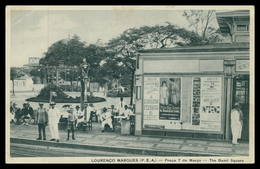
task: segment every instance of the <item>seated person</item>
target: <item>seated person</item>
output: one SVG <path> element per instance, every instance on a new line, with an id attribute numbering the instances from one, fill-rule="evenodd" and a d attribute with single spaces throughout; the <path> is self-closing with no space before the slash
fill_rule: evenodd
<path id="1" fill-rule="evenodd" d="M 106 107 L 105 109 L 104 107 L 101 115 L 102 127 L 102 132 L 104 132 L 105 123 L 106 124 L 108 124 L 113 131 L 113 128 L 111 116 L 111 112 L 107 111 Z"/>
<path id="2" fill-rule="evenodd" d="M 20 119 L 22 121 L 22 125 L 28 125 L 28 122 L 25 121 L 25 119 L 31 119 L 31 116 L 29 112 L 28 105 L 29 104 L 24 103 L 23 106 L 23 108 L 22 108 L 20 116 L 21 116 Z"/>
<path id="3" fill-rule="evenodd" d="M 90 119 L 89 119 L 91 115 L 92 112 L 92 118 L 94 113 L 95 115 L 96 111 L 93 104 L 91 102 L 88 107 L 88 111 L 87 109 L 88 113 L 88 122 Z M 91 119 L 91 120 L 92 120 L 93 119 Z"/>
<path id="4" fill-rule="evenodd" d="M 133 115 L 133 113 L 130 109 L 129 110 L 127 105 L 126 104 L 124 107 L 124 110 L 121 115 L 124 116 L 126 116 L 128 120 L 130 117 L 128 116 Z"/>
<path id="5" fill-rule="evenodd" d="M 77 119 L 76 120 L 76 127 L 79 128 L 84 120 L 84 113 L 80 110 L 80 106 L 77 105 L 75 108 L 75 109 L 74 113 Z"/>

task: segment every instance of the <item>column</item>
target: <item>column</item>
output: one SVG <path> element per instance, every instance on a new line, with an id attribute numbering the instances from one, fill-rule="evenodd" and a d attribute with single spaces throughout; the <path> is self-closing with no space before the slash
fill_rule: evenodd
<path id="1" fill-rule="evenodd" d="M 226 59 L 228 60 L 224 60 L 224 69 L 226 84 L 226 111 L 225 118 L 226 116 L 225 125 L 225 140 L 230 140 L 231 138 L 231 133 L 230 120 L 230 116 L 232 107 L 233 87 L 233 79 L 235 75 L 235 60 L 233 59 Z"/>
<path id="2" fill-rule="evenodd" d="M 139 79 L 136 79 L 136 85 L 134 86 L 140 86 L 139 89 L 141 91 L 134 90 L 137 92 L 141 92 L 141 98 L 137 99 L 136 98 L 138 95 L 138 93 L 135 93 L 135 95 L 136 97 L 132 99 L 135 99 L 135 135 L 142 135 L 142 113 L 143 105 L 142 107 L 143 93 L 142 79 L 142 75 L 136 75 L 137 76 L 135 77 Z"/>

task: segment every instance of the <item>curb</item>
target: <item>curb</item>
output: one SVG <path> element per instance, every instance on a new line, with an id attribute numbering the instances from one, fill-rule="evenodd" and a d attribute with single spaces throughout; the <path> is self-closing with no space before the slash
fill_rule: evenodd
<path id="1" fill-rule="evenodd" d="M 132 154 L 136 154 L 154 156 L 223 156 L 223 154 L 209 153 L 198 152 L 184 151 L 178 150 L 174 151 L 160 150 L 149 149 L 139 148 L 132 148 L 122 147 L 116 146 L 118 147 L 112 146 L 107 146 L 99 145 L 87 144 L 79 145 L 81 144 L 66 143 L 58 142 L 60 143 L 47 141 L 40 140 L 42 141 L 35 140 L 16 138 L 10 138 L 10 143 L 18 143 L 23 144 L 36 145 L 50 147 L 54 147 L 67 148 L 92 150 L 98 151 L 115 152 L 125 153 Z"/>

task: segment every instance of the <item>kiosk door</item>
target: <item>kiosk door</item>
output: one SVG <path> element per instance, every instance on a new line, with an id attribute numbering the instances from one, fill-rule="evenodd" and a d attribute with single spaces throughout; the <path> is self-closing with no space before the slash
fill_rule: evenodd
<path id="1" fill-rule="evenodd" d="M 234 92 L 233 97 L 234 95 L 233 102 L 233 107 L 235 103 L 240 103 L 244 118 L 243 120 L 243 124 L 242 131 L 241 140 L 248 141 L 249 139 L 249 92 L 249 75 L 238 75 L 234 80 Z"/>

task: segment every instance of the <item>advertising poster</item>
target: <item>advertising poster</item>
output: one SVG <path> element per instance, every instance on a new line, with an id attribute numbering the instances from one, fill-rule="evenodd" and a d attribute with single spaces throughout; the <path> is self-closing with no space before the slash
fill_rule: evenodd
<path id="1" fill-rule="evenodd" d="M 221 87 L 222 81 L 221 77 L 201 77 L 201 86 L 200 107 L 201 111 L 200 116 L 200 128 L 204 130 L 219 131 L 221 130 Z"/>
<path id="2" fill-rule="evenodd" d="M 158 120 L 159 118 L 159 78 L 157 77 L 145 77 L 144 80 L 144 113 L 143 117 L 144 123 L 148 120 Z"/>
<path id="3" fill-rule="evenodd" d="M 180 120 L 181 94 L 181 78 L 160 78 L 160 92 L 159 100 L 160 104 L 159 108 L 160 110 L 159 115 L 159 119 L 162 120 Z"/>
<path id="4" fill-rule="evenodd" d="M 201 98 L 200 100 L 201 94 L 201 81 L 200 77 L 194 77 L 192 82 L 193 82 L 192 99 L 192 111 L 191 109 L 192 115 L 192 125 L 200 125 L 200 102 Z"/>

